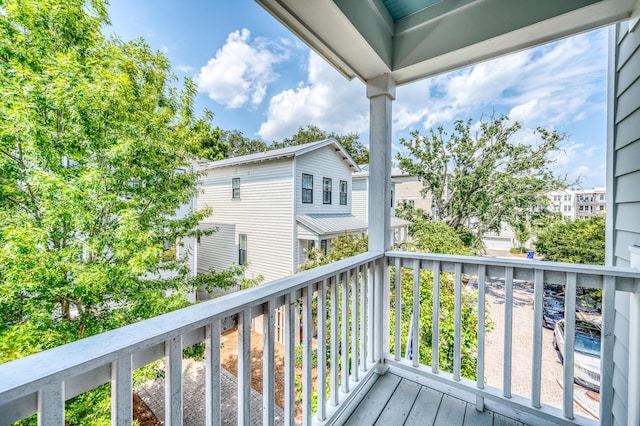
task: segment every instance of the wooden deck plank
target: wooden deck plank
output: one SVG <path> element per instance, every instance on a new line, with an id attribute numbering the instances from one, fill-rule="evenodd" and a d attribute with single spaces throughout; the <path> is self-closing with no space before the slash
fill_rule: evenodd
<path id="1" fill-rule="evenodd" d="M 467 404 L 466 402 L 449 395 L 443 395 L 434 426 L 443 426 L 460 425 L 463 423 Z"/>
<path id="2" fill-rule="evenodd" d="M 422 387 L 416 399 L 405 423 L 405 426 L 420 425 L 433 425 L 442 399 L 442 393 L 426 387 Z"/>
<path id="3" fill-rule="evenodd" d="M 481 412 L 481 411 L 476 410 L 475 406 L 471 404 L 467 404 L 466 411 L 464 419 L 464 426 L 491 426 L 493 423 L 493 412 L 486 410 Z"/>
<path id="4" fill-rule="evenodd" d="M 420 391 L 421 387 L 418 383 L 403 379 L 399 384 L 383 410 L 376 423 L 378 425 L 403 424 L 408 416 Z"/>
<path id="5" fill-rule="evenodd" d="M 392 374 L 385 374 L 379 378 L 365 397 L 360 403 L 356 409 L 349 418 L 345 424 L 348 425 L 373 425 L 378 418 L 400 382 L 401 378 Z"/>
<path id="6" fill-rule="evenodd" d="M 515 420 L 496 413 L 494 413 L 493 420 L 493 426 L 524 426 L 524 424 L 520 422 Z"/>

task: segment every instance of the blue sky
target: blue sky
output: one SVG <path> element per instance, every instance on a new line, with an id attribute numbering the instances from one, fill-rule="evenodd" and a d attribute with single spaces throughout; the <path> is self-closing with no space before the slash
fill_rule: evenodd
<path id="1" fill-rule="evenodd" d="M 358 132 L 364 144 L 368 144 L 368 105 L 363 82 L 347 81 L 252 0 L 194 0 L 187 2 L 172 0 L 111 0 L 110 12 L 112 24 L 106 33 L 115 34 L 126 40 L 143 37 L 152 48 L 163 51 L 170 60 L 174 71 L 180 77 L 193 77 L 198 84 L 197 108 L 210 108 L 215 114 L 215 124 L 225 130 L 241 130 L 246 136 L 270 142 L 291 136 L 299 127 L 314 124 L 327 131 L 342 133 Z M 448 126 L 456 119 L 479 120 L 482 116 L 505 114 L 523 123 L 524 129 L 517 136 L 524 143 L 536 143 L 534 129 L 540 126 L 568 135 L 562 145 L 563 151 L 555 159 L 554 170 L 572 180 L 579 179 L 583 188 L 605 185 L 607 58 L 608 29 L 601 29 L 398 88 L 393 108 L 393 138 L 396 151 L 398 140 L 413 130 L 424 132 L 434 126 Z"/>

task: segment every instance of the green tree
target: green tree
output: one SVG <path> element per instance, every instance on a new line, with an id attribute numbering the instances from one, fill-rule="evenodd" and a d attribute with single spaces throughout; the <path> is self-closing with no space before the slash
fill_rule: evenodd
<path id="1" fill-rule="evenodd" d="M 211 125 L 212 113 L 197 117 L 193 108 L 196 86 L 188 79 L 180 90 L 165 55 L 153 51 L 141 40 L 129 42 L 103 37 L 102 30 L 108 22 L 106 3 L 100 0 L 0 0 L 0 89 L 4 98 L 0 106 L 0 281 L 0 363 L 139 320 L 184 305 L 188 282 L 185 258 L 169 255 L 165 248 L 197 234 L 197 223 L 210 212 L 205 210 L 177 218 L 174 213 L 196 194 L 199 175 L 189 167 L 196 158 L 221 159 L 225 154 L 225 145 L 219 142 L 219 131 Z M 148 279 L 162 270 L 175 270 L 179 278 L 170 280 Z M 168 289 L 174 294 L 165 298 Z"/>
<path id="2" fill-rule="evenodd" d="M 425 136 L 415 131 L 409 140 L 401 139 L 400 143 L 407 149 L 409 155 L 398 154 L 400 168 L 407 173 L 418 176 L 423 185 L 422 195 L 432 194 L 433 198 L 434 219 L 445 222 L 455 230 L 467 225 L 476 234 L 476 244 L 488 230 L 499 232 L 502 223 L 519 224 L 527 220 L 531 212 L 548 204 L 547 192 L 567 187 L 565 179 L 555 176 L 550 168 L 553 163 L 552 156 L 559 151 L 559 144 L 563 139 L 563 135 L 540 128 L 536 129 L 539 140 L 536 145 L 521 143 L 516 136 L 522 125 L 517 122 L 510 124 L 507 116 L 480 121 L 478 132 L 472 132 L 472 121 L 455 121 L 451 135 L 441 127 L 432 130 Z"/>
<path id="3" fill-rule="evenodd" d="M 538 253 L 547 261 L 604 265 L 605 261 L 605 219 L 598 216 L 587 220 L 580 219 L 567 221 L 559 221 L 550 225 L 538 233 L 534 245 Z"/>
<path id="4" fill-rule="evenodd" d="M 268 150 L 267 146 L 263 141 L 256 139 L 251 139 L 245 136 L 241 131 L 235 130 L 231 131 L 221 131 L 221 141 L 225 143 L 228 147 L 228 153 L 229 157 L 236 157 L 260 152 L 264 152 Z"/>
<path id="5" fill-rule="evenodd" d="M 422 219 L 411 233 L 412 241 L 403 243 L 409 251 L 467 255 L 471 253 L 453 229 L 441 222 L 432 222 Z M 439 360 L 440 368 L 447 371 L 453 371 L 454 343 L 454 280 L 450 273 L 442 273 L 440 283 L 440 347 Z M 461 372 L 464 377 L 476 378 L 477 322 L 477 293 L 464 286 L 462 300 L 462 319 Z M 309 269 L 366 252 L 368 244 L 367 235 L 343 234 L 334 239 L 327 254 L 317 249 L 312 250 L 302 269 Z M 425 270 L 420 273 L 420 318 L 419 323 L 421 340 L 420 345 L 420 363 L 431 364 L 432 344 L 432 322 L 433 272 Z M 402 283 L 401 288 L 402 303 L 400 307 L 395 306 L 394 287 L 391 285 L 391 324 L 395 322 L 395 316 L 399 311 L 402 316 L 401 352 L 404 354 L 409 328 L 413 303 L 413 271 L 404 267 L 401 276 Z M 487 330 L 492 329 L 492 321 L 487 317 Z M 392 267 L 391 276 L 393 281 L 395 267 Z M 394 351 L 394 339 L 392 335 L 391 344 Z"/>
<path id="6" fill-rule="evenodd" d="M 333 132 L 329 133 L 313 125 L 308 125 L 306 129 L 302 127 L 299 128 L 296 134 L 279 142 L 275 140 L 271 146 L 274 149 L 299 145 L 331 138 L 335 138 L 345 149 L 351 156 L 357 164 L 367 164 L 369 161 L 369 153 L 367 147 L 362 144 L 357 133 L 352 133 L 345 135 L 337 134 Z"/>

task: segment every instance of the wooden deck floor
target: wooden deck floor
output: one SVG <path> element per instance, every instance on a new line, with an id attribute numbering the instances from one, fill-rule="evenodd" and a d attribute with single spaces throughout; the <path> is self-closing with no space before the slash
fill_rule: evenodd
<path id="1" fill-rule="evenodd" d="M 473 404 L 439 392 L 393 374 L 389 373 L 379 377 L 375 383 L 348 419 L 345 425 L 391 425 L 395 426 L 406 425 L 417 425 L 452 426 L 459 425 L 488 426 L 492 425 L 509 426 L 524 426 L 523 423 L 490 411 L 478 412 Z"/>

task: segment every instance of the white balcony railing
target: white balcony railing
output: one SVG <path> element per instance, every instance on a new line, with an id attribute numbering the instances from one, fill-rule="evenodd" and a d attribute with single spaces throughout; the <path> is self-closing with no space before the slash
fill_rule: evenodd
<path id="1" fill-rule="evenodd" d="M 562 264 L 533 261 L 396 252 L 368 253 L 95 336 L 8 363 L 0 365 L 0 426 L 37 413 L 41 425 L 64 425 L 64 401 L 105 383 L 111 382 L 113 424 L 131 424 L 132 371 L 161 358 L 165 358 L 165 423 L 175 425 L 182 424 L 182 348 L 205 341 L 206 424 L 221 424 L 221 399 L 229 396 L 220 393 L 220 323 L 225 318 L 238 314 L 238 424 L 248 424 L 250 416 L 251 357 L 250 326 L 252 318 L 262 317 L 264 322 L 263 399 L 263 424 L 274 424 L 275 389 L 274 309 L 285 306 L 285 424 L 295 424 L 295 385 L 294 346 L 296 329 L 295 310 L 301 308 L 302 348 L 302 424 L 327 423 L 348 411 L 350 400 L 365 391 L 373 381 L 375 371 L 382 373 L 387 366 L 475 394 L 478 407 L 500 404 L 553 423 L 589 423 L 584 417 L 573 420 L 573 338 L 575 331 L 575 316 L 566 315 L 566 359 L 563 376 L 564 388 L 563 410 L 541 404 L 542 320 L 543 282 L 553 282 L 565 286 L 566 313 L 575 311 L 576 287 L 603 288 L 603 320 L 601 370 L 601 424 L 609 424 L 612 403 L 614 291 L 640 292 L 640 274 L 636 269 Z M 455 299 L 454 360 L 452 373 L 442 372 L 436 354 L 429 366 L 420 364 L 416 355 L 412 361 L 403 360 L 400 351 L 400 315 L 390 324 L 391 313 L 399 304 L 402 290 L 399 272 L 403 268 L 413 268 L 414 295 L 419 295 L 420 270 L 434 270 L 433 295 L 438 294 L 442 273 L 453 273 Z M 534 282 L 534 310 L 531 399 L 512 394 L 513 280 L 527 280 Z M 487 387 L 484 382 L 485 348 L 485 277 L 503 278 L 505 282 L 504 351 L 503 384 L 501 388 Z M 477 381 L 461 378 L 461 296 L 463 275 L 476 276 L 478 283 L 478 322 Z M 438 354 L 440 325 L 438 297 L 433 297 L 432 353 Z M 316 384 L 312 382 L 312 338 L 317 337 L 317 365 L 327 365 L 328 369 L 318 368 Z M 418 297 L 413 299 L 414 324 L 419 324 L 420 306 Z M 319 397 L 316 409 L 312 413 L 312 394 L 314 386 L 318 395 L 328 395 L 327 399 Z M 413 342 L 421 339 L 419 327 L 413 327 Z M 394 337 L 394 354 L 389 351 L 389 336 Z M 398 273 L 389 278 L 390 266 Z"/>

